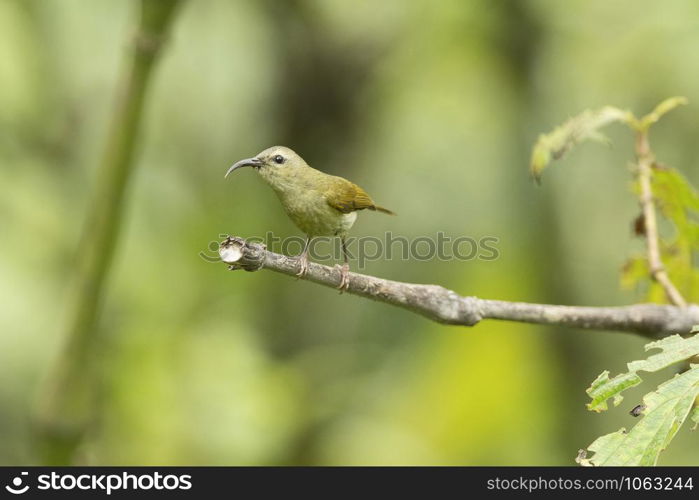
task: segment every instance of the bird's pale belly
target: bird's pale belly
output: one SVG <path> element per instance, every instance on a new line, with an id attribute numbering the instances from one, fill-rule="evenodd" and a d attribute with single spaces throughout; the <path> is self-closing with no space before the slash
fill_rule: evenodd
<path id="1" fill-rule="evenodd" d="M 281 200 L 286 212 L 296 226 L 306 234 L 312 236 L 341 236 L 346 234 L 354 223 L 357 217 L 356 211 L 347 214 L 340 212 L 329 205 L 325 201 L 318 203 L 317 200 L 308 200 L 303 197 L 292 200 Z"/>

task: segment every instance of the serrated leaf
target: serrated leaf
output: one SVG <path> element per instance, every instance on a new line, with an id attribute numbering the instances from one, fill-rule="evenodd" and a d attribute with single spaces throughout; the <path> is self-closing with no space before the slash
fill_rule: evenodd
<path id="1" fill-rule="evenodd" d="M 677 170 L 665 167 L 653 169 L 652 188 L 656 204 L 662 216 L 670 222 L 674 231 L 661 238 L 660 244 L 662 259 L 671 281 L 675 284 L 682 295 L 690 301 L 699 300 L 699 274 L 694 264 L 695 256 L 699 249 L 699 194 L 687 180 Z M 665 300 L 664 294 L 660 294 L 661 300 Z"/>
<path id="2" fill-rule="evenodd" d="M 662 352 L 651 356 L 644 360 L 633 361 L 627 364 L 629 371 L 639 371 L 654 372 L 699 354 L 699 335 L 694 335 L 688 338 L 684 338 L 678 335 L 673 335 L 648 344 L 644 347 L 646 351 L 654 349 L 661 349 Z"/>
<path id="3" fill-rule="evenodd" d="M 587 110 L 576 116 L 571 118 L 549 133 L 540 135 L 532 151 L 530 163 L 530 172 L 537 180 L 541 173 L 550 163 L 554 159 L 560 158 L 575 145 L 586 140 L 607 141 L 606 137 L 601 133 L 599 129 L 613 122 L 623 122 L 630 123 L 635 120 L 632 113 L 610 106 L 595 111 Z"/>
<path id="4" fill-rule="evenodd" d="M 689 415 L 694 424 L 699 424 L 699 412 L 694 405 L 699 395 L 699 365 L 692 364 L 688 370 L 661 384 L 655 391 L 644 396 L 642 404 L 638 406 L 643 417 L 628 433 L 624 429 L 598 438 L 587 449 L 595 454 L 589 459 L 583 451 L 575 461 L 583 465 L 655 465 L 660 452 L 666 447 Z M 695 326 L 692 330 L 693 336 L 686 338 L 675 335 L 647 344 L 645 350 L 661 350 L 643 360 L 633 361 L 627 364 L 628 371 L 610 379 L 608 371 L 602 372 L 586 391 L 593 398 L 587 409 L 599 412 L 608 409 L 607 401 L 613 397 L 615 406 L 619 404 L 623 390 L 641 383 L 638 371 L 655 372 L 672 365 L 690 359 L 699 354 L 699 328 Z"/>
<path id="5" fill-rule="evenodd" d="M 620 374 L 612 379 L 609 379 L 609 371 L 604 371 L 592 384 L 586 392 L 593 399 L 587 406 L 588 410 L 599 412 L 608 410 L 607 400 L 613 397 L 613 402 L 614 406 L 618 406 L 623 399 L 620 393 L 629 388 L 641 383 L 642 379 L 634 372 Z"/>
<path id="6" fill-rule="evenodd" d="M 618 452 L 619 448 L 623 445 L 627 431 L 623 428 L 618 431 L 602 436 L 594 441 L 586 450 L 595 453 L 593 457 L 587 458 L 585 453 L 579 456 L 576 461 L 581 465 L 588 466 L 593 466 L 603 464 Z"/>
<path id="7" fill-rule="evenodd" d="M 658 104 L 655 109 L 640 120 L 640 126 L 642 129 L 646 129 L 656 122 L 665 114 L 679 106 L 688 104 L 688 98 L 681 96 L 676 96 L 667 99 Z"/>
<path id="8" fill-rule="evenodd" d="M 602 372 L 586 391 L 592 399 L 587 408 L 592 411 L 600 412 L 608 409 L 607 400 L 614 397 L 613 405 L 617 406 L 622 400 L 621 392 L 642 382 L 637 373 L 639 371 L 654 372 L 699 354 L 699 334 L 688 338 L 684 338 L 678 335 L 673 335 L 645 345 L 645 350 L 660 349 L 662 352 L 650 356 L 644 360 L 633 361 L 627 364 L 628 372 L 620 374 L 610 380 L 608 371 Z"/>
<path id="9" fill-rule="evenodd" d="M 665 449 L 689 414 L 699 393 L 699 365 L 692 365 L 689 370 L 660 385 L 657 390 L 645 396 L 642 401 L 646 407 L 641 420 L 627 433 L 624 429 L 598 438 L 587 449 L 595 454 L 590 458 L 579 458 L 579 463 L 586 465 L 606 466 L 637 465 L 656 465 L 661 450 Z"/>

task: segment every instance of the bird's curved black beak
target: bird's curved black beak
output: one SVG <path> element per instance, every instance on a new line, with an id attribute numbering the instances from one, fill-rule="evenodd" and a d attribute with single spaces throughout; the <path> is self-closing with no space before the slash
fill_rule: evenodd
<path id="1" fill-rule="evenodd" d="M 224 177 L 225 178 L 231 173 L 237 169 L 243 167 L 255 167 L 259 168 L 264 163 L 260 159 L 256 157 L 244 159 L 237 162 L 229 168 Z"/>

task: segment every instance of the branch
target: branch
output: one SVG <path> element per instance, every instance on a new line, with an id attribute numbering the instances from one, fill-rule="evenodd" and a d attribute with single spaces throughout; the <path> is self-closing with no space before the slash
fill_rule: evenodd
<path id="1" fill-rule="evenodd" d="M 443 324 L 473 326 L 485 319 L 493 319 L 591 329 L 630 332 L 653 338 L 661 338 L 670 334 L 687 334 L 699 321 L 699 306 L 694 304 L 684 307 L 654 304 L 640 304 L 618 307 L 587 307 L 537 304 L 491 300 L 462 296 L 453 291 L 437 285 L 414 284 L 387 280 L 351 272 L 348 293 L 401 307 Z M 299 268 L 297 259 L 268 251 L 263 244 L 248 242 L 238 237 L 229 237 L 220 244 L 219 253 L 222 260 L 231 270 L 242 269 L 249 271 L 267 269 L 294 277 Z M 340 280 L 340 269 L 310 262 L 307 273 L 302 279 L 330 287 L 338 287 Z"/>
<path id="2" fill-rule="evenodd" d="M 661 259 L 657 223 L 651 184 L 653 157 L 648 142 L 647 129 L 643 129 L 638 132 L 636 143 L 636 152 L 638 160 L 638 177 L 640 188 L 640 196 L 647 248 L 649 268 L 652 278 L 661 285 L 671 303 L 677 306 L 686 307 L 687 303 L 669 278 Z"/>

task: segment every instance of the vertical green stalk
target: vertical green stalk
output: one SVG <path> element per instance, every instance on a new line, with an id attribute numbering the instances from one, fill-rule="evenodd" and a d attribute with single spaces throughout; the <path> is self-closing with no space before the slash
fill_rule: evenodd
<path id="1" fill-rule="evenodd" d="M 181 0 L 140 0 L 140 24 L 128 56 L 128 61 L 113 116 L 77 255 L 76 266 L 68 299 L 64 348 L 50 374 L 50 378 L 40 399 L 36 422 L 40 458 L 44 464 L 66 464 L 72 462 L 76 450 L 95 417 L 97 391 L 99 383 L 96 367 L 100 349 L 100 340 L 96 325 L 101 301 L 119 236 L 126 189 L 133 169 L 137 143 L 147 94 L 153 71 Z"/>

